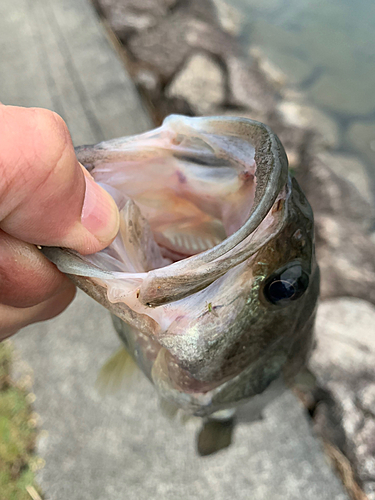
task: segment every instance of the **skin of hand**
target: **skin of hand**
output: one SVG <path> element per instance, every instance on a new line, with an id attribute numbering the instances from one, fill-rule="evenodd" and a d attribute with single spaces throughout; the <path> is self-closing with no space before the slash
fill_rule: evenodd
<path id="1" fill-rule="evenodd" d="M 53 112 L 43 109 L 6 106 L 0 104 L 0 341 L 28 324 L 49 319 L 62 312 L 74 298 L 75 288 L 68 278 L 58 271 L 56 267 L 45 258 L 35 245 L 56 246 L 74 249 L 82 254 L 94 253 L 108 246 L 117 234 L 119 227 L 119 214 L 114 201 L 91 177 L 77 161 L 69 132 L 63 119 Z"/>

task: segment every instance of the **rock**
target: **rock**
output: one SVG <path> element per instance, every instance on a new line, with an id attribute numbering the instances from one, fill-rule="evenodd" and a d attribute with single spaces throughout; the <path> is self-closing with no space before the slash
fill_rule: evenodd
<path id="1" fill-rule="evenodd" d="M 326 215 L 334 218 L 349 221 L 355 224 L 366 233 L 370 231 L 374 224 L 375 218 L 374 208 L 370 204 L 356 188 L 345 178 L 336 174 L 330 167 L 330 155 L 316 155 L 313 149 L 306 156 L 297 175 L 297 179 L 308 198 L 316 214 Z"/>
<path id="2" fill-rule="evenodd" d="M 222 31 L 219 26 L 210 25 L 197 21 L 191 24 L 191 28 L 186 35 L 186 39 L 190 46 L 196 49 L 200 49 L 220 58 L 224 63 L 227 57 L 237 53 L 238 48 L 234 39 L 230 36 Z"/>
<path id="3" fill-rule="evenodd" d="M 368 386 L 362 389 L 358 396 L 358 401 L 363 410 L 372 414 L 375 415 L 375 383 L 370 383 Z"/>
<path id="4" fill-rule="evenodd" d="M 243 25 L 244 18 L 241 12 L 231 5 L 223 0 L 213 0 L 213 4 L 215 5 L 217 12 L 217 16 L 222 29 L 228 33 L 233 36 L 239 36 L 240 32 Z"/>
<path id="5" fill-rule="evenodd" d="M 240 57 L 228 55 L 226 59 L 228 74 L 230 97 L 231 104 L 250 109 L 251 111 L 265 113 L 275 107 L 275 94 L 272 86 L 268 84 L 261 72 L 255 68 L 249 66 L 248 62 Z"/>
<path id="6" fill-rule="evenodd" d="M 166 90 L 167 97 L 179 97 L 185 99 L 196 114 L 207 114 L 216 106 L 220 105 L 225 100 L 225 75 L 220 65 L 216 63 L 213 59 L 203 54 L 194 54 L 176 76 Z"/>
<path id="7" fill-rule="evenodd" d="M 135 83 L 152 94 L 160 91 L 160 83 L 156 74 L 152 71 L 144 68 L 140 68 L 134 75 Z"/>
<path id="8" fill-rule="evenodd" d="M 306 97 L 305 93 L 298 89 L 297 89 L 290 87 L 285 87 L 280 89 L 280 94 L 282 98 L 286 101 L 292 101 L 297 103 L 304 104 L 306 103 Z"/>
<path id="9" fill-rule="evenodd" d="M 107 19 L 111 27 L 120 39 L 124 40 L 133 33 L 155 26 L 159 19 L 167 15 L 169 8 L 173 7 L 177 0 L 142 0 L 142 2 L 135 0 L 97 0 L 103 13 Z"/>
<path id="10" fill-rule="evenodd" d="M 373 208 L 350 182 L 334 173 L 326 162 L 328 157 L 317 155 L 312 162 L 307 159 L 301 165 L 301 169 L 297 170 L 296 176 L 313 208 L 315 219 L 317 259 L 321 269 L 321 297 L 325 299 L 345 296 L 361 298 L 375 304 L 375 243 L 370 237 L 375 221 Z"/>
<path id="11" fill-rule="evenodd" d="M 184 19 L 179 16 L 168 18 L 153 29 L 135 36 L 129 41 L 128 48 L 135 59 L 139 62 L 147 64 L 165 80 L 168 80 L 177 70 L 191 50 L 186 41 L 186 33 L 194 21 L 193 19 Z"/>
<path id="12" fill-rule="evenodd" d="M 286 85 L 287 81 L 287 77 L 285 73 L 265 55 L 263 50 L 257 46 L 251 46 L 249 52 L 250 57 L 256 60 L 257 64 L 259 68 L 263 73 L 266 78 L 271 84 L 277 88 L 281 89 Z"/>
<path id="13" fill-rule="evenodd" d="M 342 298 L 321 303 L 318 309 L 316 324 L 317 347 L 312 356 L 311 365 L 319 381 L 328 385 L 339 379 L 346 373 L 350 382 L 356 383 L 354 377 L 369 371 L 369 377 L 375 379 L 375 341 L 374 336 L 375 314 L 375 307 L 367 302 L 362 300 L 349 298 Z M 362 401 L 367 401 L 364 405 L 370 408 L 374 397 L 374 384 L 372 381 L 370 385 L 366 384 L 360 390 L 372 388 L 366 395 L 362 393 Z"/>
<path id="14" fill-rule="evenodd" d="M 161 97 L 158 101 L 158 105 L 155 109 L 155 115 L 156 123 L 161 125 L 162 121 L 171 114 L 180 114 L 188 116 L 194 116 L 194 113 L 189 104 L 185 99 L 181 98 L 169 98 Z"/>
<path id="15" fill-rule="evenodd" d="M 321 270 L 321 299 L 344 296 L 361 298 L 375 304 L 375 245 L 369 236 L 357 224 L 343 218 L 326 216 L 316 212 L 315 217 L 317 259 Z"/>
<path id="16" fill-rule="evenodd" d="M 342 452 L 350 461 L 354 468 L 356 477 L 369 499 L 375 499 L 375 345 L 374 337 L 375 307 L 362 300 L 345 298 L 324 302 L 319 306 L 316 324 L 317 346 L 310 363 L 310 367 L 317 379 L 321 397 L 315 413 L 316 428 L 320 434 Z M 316 395 L 319 400 L 319 390 Z"/>
<path id="17" fill-rule="evenodd" d="M 129 41 L 128 47 L 134 58 L 139 62 L 143 63 L 156 70 L 165 82 L 171 79 L 184 62 L 193 52 L 200 51 L 207 52 L 223 59 L 226 55 L 234 50 L 234 41 L 219 29 L 184 13 L 177 13 L 165 19 L 155 27 L 132 37 Z"/>
<path id="18" fill-rule="evenodd" d="M 269 125 L 276 134 L 277 134 L 281 141 L 287 154 L 289 166 L 293 171 L 297 171 L 301 169 L 301 163 L 304 162 L 304 153 L 306 149 L 311 150 L 311 135 L 310 131 L 302 127 L 298 127 L 288 124 L 281 120 L 279 114 L 275 112 L 271 112 L 263 121 Z"/>
<path id="19" fill-rule="evenodd" d="M 349 129 L 347 135 L 349 141 L 353 147 L 366 156 L 370 163 L 373 165 L 375 164 L 375 122 L 355 122 Z"/>
<path id="20" fill-rule="evenodd" d="M 317 108 L 290 101 L 283 101 L 278 105 L 277 110 L 280 114 L 282 119 L 288 124 L 293 126 L 306 128 L 314 131 L 316 135 L 316 143 L 322 147 L 336 148 L 339 144 L 340 140 L 339 131 L 336 121 L 331 118 L 325 113 Z"/>
<path id="21" fill-rule="evenodd" d="M 208 24 L 209 25 L 220 29 L 220 23 L 218 17 L 218 13 L 217 9 L 212 0 L 207 1 L 197 0 L 177 0 L 178 4 L 176 10 L 182 15 L 191 17 Z"/>
<path id="22" fill-rule="evenodd" d="M 371 188 L 371 179 L 368 173 L 368 170 L 365 165 L 361 162 L 359 158 L 353 155 L 336 154 L 326 153 L 325 152 L 318 155 L 319 158 L 324 164 L 329 165 L 330 169 L 339 176 L 351 182 L 368 203 L 373 205 L 375 198 Z"/>

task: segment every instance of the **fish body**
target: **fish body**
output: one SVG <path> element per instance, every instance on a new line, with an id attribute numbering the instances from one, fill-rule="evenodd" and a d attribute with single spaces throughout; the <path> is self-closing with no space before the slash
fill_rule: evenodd
<path id="1" fill-rule="evenodd" d="M 174 115 L 165 120 L 161 127 L 141 135 L 107 141 L 94 146 L 84 146 L 77 149 L 78 159 L 113 197 L 119 207 L 121 218 L 120 232 L 110 246 L 97 254 L 84 257 L 67 249 L 43 248 L 44 253 L 83 290 L 112 312 L 116 329 L 129 353 L 156 388 L 161 398 L 192 414 L 204 416 L 235 407 L 261 393 L 275 380 L 281 378 L 290 384 L 305 364 L 313 345 L 313 324 L 319 290 L 319 271 L 315 260 L 313 213 L 296 180 L 289 176 L 286 154 L 278 138 L 263 124 L 246 119 L 222 117 L 192 118 Z"/>

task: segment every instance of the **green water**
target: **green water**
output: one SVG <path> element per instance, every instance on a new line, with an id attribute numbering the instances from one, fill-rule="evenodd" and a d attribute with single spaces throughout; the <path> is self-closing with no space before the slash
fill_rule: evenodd
<path id="1" fill-rule="evenodd" d="M 336 150 L 358 154 L 365 163 L 373 179 L 375 179 L 375 0 L 235 0 L 230 3 L 244 13 L 245 22 L 240 37 L 244 47 L 259 46 L 262 51 L 287 77 L 287 85 L 293 90 L 301 91 L 305 94 L 307 102 L 323 111 L 336 121 L 340 132 L 340 137 Z"/>

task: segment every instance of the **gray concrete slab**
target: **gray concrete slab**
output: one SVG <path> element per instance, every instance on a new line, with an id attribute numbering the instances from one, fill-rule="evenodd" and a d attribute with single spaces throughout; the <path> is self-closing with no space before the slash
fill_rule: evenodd
<path id="1" fill-rule="evenodd" d="M 138 377 L 116 396 L 102 399 L 94 388 L 97 371 L 118 345 L 109 316 L 103 308 L 79 292 L 77 299 L 63 315 L 48 322 L 27 327 L 14 338 L 15 346 L 34 372 L 35 411 L 40 415 L 40 427 L 44 430 L 38 442 L 38 452 L 47 464 L 37 476 L 47 500 L 59 500 L 180 499 L 246 499 L 251 498 L 273 500 L 342 500 L 347 499 L 340 482 L 332 472 L 299 404 L 288 391 L 267 408 L 264 420 L 251 424 L 242 422 L 235 428 L 233 446 L 213 456 L 201 458 L 196 454 L 196 435 L 201 425 L 197 418 L 184 425 L 166 419 L 158 409 L 157 399 L 152 387 L 142 376 Z M 86 0 L 3 0 L 0 4 L 0 100 L 7 104 L 47 107 L 56 111 L 67 121 L 76 145 L 141 131 L 150 126 L 150 121 L 122 64 L 106 38 L 91 4 Z"/>
<path id="2" fill-rule="evenodd" d="M 151 122 L 142 106 L 133 84 L 125 72 L 121 61 L 106 37 L 105 32 L 89 0 L 1 0 L 0 5 L 0 101 L 6 104 L 46 107 L 59 113 L 67 123 L 75 145 L 88 144 L 122 135 L 133 134 L 149 128 Z"/>
<path id="3" fill-rule="evenodd" d="M 24 358 L 34 369 L 35 408 L 41 419 L 41 427 L 49 433 L 42 436 L 37 450 L 47 463 L 37 477 L 47 499 L 94 500 L 117 500 L 121 499 L 148 500 L 153 497 L 168 500 L 216 499 L 299 500 L 343 500 L 348 498 L 326 461 L 319 443 L 313 434 L 300 403 L 287 391 L 266 408 L 263 421 L 251 423 L 241 422 L 236 426 L 231 447 L 209 457 L 199 457 L 196 452 L 196 438 L 201 425 L 199 419 L 192 419 L 185 425 L 176 420 L 169 420 L 161 414 L 153 388 L 141 373 L 116 395 L 100 398 L 94 386 L 97 374 L 102 364 L 118 346 L 118 341 L 113 332 L 109 314 L 100 306 L 80 292 L 72 305 L 63 315 L 46 323 L 27 327 L 15 337 L 14 342 Z"/>

